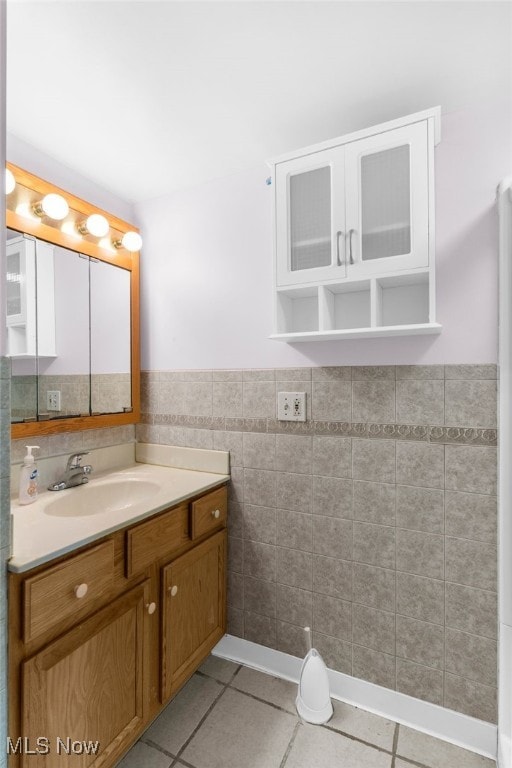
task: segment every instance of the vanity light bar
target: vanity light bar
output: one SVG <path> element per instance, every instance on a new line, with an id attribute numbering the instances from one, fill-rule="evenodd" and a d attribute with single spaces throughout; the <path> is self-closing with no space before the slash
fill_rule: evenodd
<path id="1" fill-rule="evenodd" d="M 12 193 L 15 189 L 16 183 L 14 176 L 10 169 L 6 168 L 5 171 L 5 194 L 8 195 Z"/>
<path id="2" fill-rule="evenodd" d="M 91 236 L 99 240 L 99 247 L 113 253 L 118 249 L 124 249 L 132 254 L 141 250 L 142 244 L 142 238 L 137 232 L 130 230 L 122 234 L 115 230 L 111 237 L 109 220 L 104 215 L 97 213 L 91 214 L 82 221 L 77 220 L 78 209 L 72 209 L 73 213 L 72 220 L 65 221 L 70 212 L 70 206 L 63 195 L 51 192 L 35 203 L 27 199 L 26 191 L 33 194 L 35 190 L 22 180 L 17 190 L 22 190 L 21 195 L 18 191 L 14 204 L 8 204 L 7 208 L 26 218 L 41 219 L 47 218 L 62 223 L 59 229 L 70 237 Z M 14 175 L 10 168 L 5 168 L 5 194 L 10 195 L 16 188 L 17 183 Z"/>

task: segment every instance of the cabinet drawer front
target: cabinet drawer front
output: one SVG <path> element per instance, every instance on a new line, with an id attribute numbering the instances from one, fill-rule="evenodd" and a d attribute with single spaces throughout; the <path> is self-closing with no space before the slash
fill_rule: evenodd
<path id="1" fill-rule="evenodd" d="M 133 575 L 141 572 L 156 561 L 173 553 L 189 541 L 188 528 L 188 505 L 184 504 L 149 520 L 128 531 L 126 535 L 127 550 L 126 567 L 126 575 L 129 579 Z"/>
<path id="2" fill-rule="evenodd" d="M 214 491 L 199 499 L 191 504 L 191 538 L 195 539 L 226 524 L 227 514 L 227 490 L 225 486 Z"/>
<path id="3" fill-rule="evenodd" d="M 72 558 L 24 581 L 24 641 L 28 642 L 36 638 L 61 622 L 65 623 L 72 616 L 79 618 L 98 606 L 98 602 L 105 598 L 113 584 L 114 570 L 114 541 L 107 541 L 92 549 Z"/>

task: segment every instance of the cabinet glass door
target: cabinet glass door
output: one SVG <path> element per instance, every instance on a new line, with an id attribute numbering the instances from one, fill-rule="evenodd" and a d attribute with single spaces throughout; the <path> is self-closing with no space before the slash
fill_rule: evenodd
<path id="1" fill-rule="evenodd" d="M 6 300 L 7 319 L 22 318 L 23 311 L 22 308 L 22 299 L 21 284 L 22 278 L 21 255 L 21 250 L 7 251 L 6 257 L 7 269 Z"/>
<path id="2" fill-rule="evenodd" d="M 276 169 L 276 195 L 277 279 L 278 285 L 287 285 L 345 276 L 344 249 L 344 217 L 343 148 L 301 158 L 280 164 Z"/>
<path id="3" fill-rule="evenodd" d="M 361 257 L 362 261 L 392 257 L 410 253 L 411 247 L 410 165 L 410 146 L 407 144 L 366 155 L 361 158 Z"/>
<path id="4" fill-rule="evenodd" d="M 415 268 L 428 265 L 428 162 L 427 121 L 371 137 L 348 145 L 346 153 L 347 187 L 347 242 L 349 266 L 349 274 L 356 275 Z"/>
<path id="5" fill-rule="evenodd" d="M 331 262 L 331 168 L 328 166 L 292 175 L 289 182 L 291 271 L 297 271 L 328 266 Z"/>

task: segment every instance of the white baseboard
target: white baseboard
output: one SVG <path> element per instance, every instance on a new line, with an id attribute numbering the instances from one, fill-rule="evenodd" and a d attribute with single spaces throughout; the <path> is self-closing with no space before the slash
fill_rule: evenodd
<path id="1" fill-rule="evenodd" d="M 328 670 L 332 697 L 400 723 L 495 760 L 497 751 L 497 726 L 459 713 L 333 670 Z M 287 680 L 298 683 L 302 659 L 226 634 L 212 651 L 214 655 L 237 662 Z"/>
<path id="2" fill-rule="evenodd" d="M 500 733 L 498 741 L 498 753 L 497 762 L 498 768 L 511 768 L 512 764 L 512 747 L 510 738 L 506 735 Z"/>

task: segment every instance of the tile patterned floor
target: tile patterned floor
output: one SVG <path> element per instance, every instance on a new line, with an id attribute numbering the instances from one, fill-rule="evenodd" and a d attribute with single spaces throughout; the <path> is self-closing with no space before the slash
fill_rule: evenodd
<path id="1" fill-rule="evenodd" d="M 164 710 L 119 764 L 118 768 L 271 768 L 424 768 L 494 768 L 493 761 L 346 704 L 333 700 L 334 716 L 326 726 L 312 726 L 301 722 L 295 710 L 296 685 L 233 663 L 210 656 L 177 696 Z"/>

